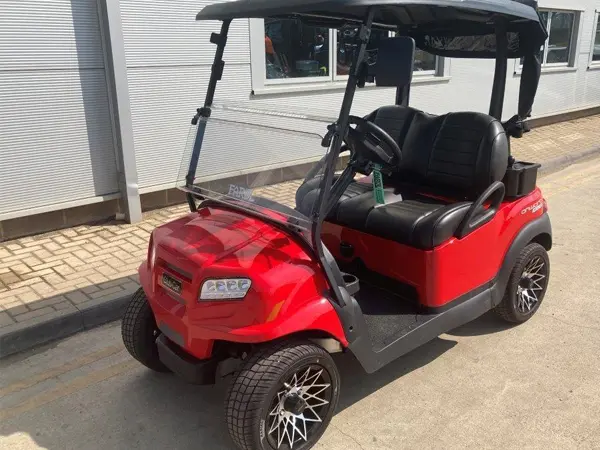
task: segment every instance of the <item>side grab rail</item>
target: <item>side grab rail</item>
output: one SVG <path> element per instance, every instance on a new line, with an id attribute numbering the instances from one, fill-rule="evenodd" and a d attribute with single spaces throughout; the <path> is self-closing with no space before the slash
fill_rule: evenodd
<path id="1" fill-rule="evenodd" d="M 498 181 L 494 183 L 483 192 L 477 200 L 470 208 L 456 231 L 455 236 L 460 239 L 466 236 L 485 224 L 492 220 L 496 213 L 505 196 L 505 187 L 503 183 Z M 489 208 L 484 208 L 484 204 L 489 201 L 490 204 Z"/>

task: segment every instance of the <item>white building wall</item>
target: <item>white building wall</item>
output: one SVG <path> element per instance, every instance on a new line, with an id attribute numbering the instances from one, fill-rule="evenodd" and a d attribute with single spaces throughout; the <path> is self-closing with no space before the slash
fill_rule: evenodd
<path id="1" fill-rule="evenodd" d="M 117 192 L 117 176 L 99 20 L 96 0 L 58 0 L 41 2 L 32 0 L 1 0 L 0 5 L 0 220 L 16 217 L 70 202 L 84 202 L 88 199 Z"/>

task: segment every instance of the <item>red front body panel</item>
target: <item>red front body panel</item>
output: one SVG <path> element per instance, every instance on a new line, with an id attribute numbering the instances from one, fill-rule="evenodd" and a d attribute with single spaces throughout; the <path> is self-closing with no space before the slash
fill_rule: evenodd
<path id="1" fill-rule="evenodd" d="M 499 270 L 505 255 L 517 233 L 529 222 L 543 214 L 545 207 L 541 191 L 537 189 L 529 195 L 515 201 L 504 202 L 495 216 L 491 221 L 462 239 L 453 238 L 432 250 L 425 251 L 329 223 L 324 223 L 322 238 L 324 243 L 337 259 L 344 260 L 340 252 L 340 242 L 350 243 L 354 248 L 354 257 L 359 257 L 369 269 L 386 276 L 402 281 L 415 287 L 419 296 L 420 303 L 428 307 L 439 308 L 494 279 Z"/>
<path id="2" fill-rule="evenodd" d="M 324 297 L 329 289 L 321 268 L 294 238 L 282 230 L 261 220 L 221 207 L 205 207 L 196 212 L 160 227 L 153 232 L 148 259 L 139 269 L 141 283 L 149 299 L 158 325 L 174 331 L 180 336 L 184 347 L 188 352 L 201 359 L 210 357 L 214 340 L 222 340 L 245 343 L 265 342 L 299 331 L 316 330 L 324 332 L 347 345 L 341 323 L 329 300 Z M 211 278 L 250 278 L 253 284 L 243 300 L 212 301 L 199 301 L 202 282 Z M 165 272 L 183 282 L 180 296 L 161 284 L 162 276 Z"/>

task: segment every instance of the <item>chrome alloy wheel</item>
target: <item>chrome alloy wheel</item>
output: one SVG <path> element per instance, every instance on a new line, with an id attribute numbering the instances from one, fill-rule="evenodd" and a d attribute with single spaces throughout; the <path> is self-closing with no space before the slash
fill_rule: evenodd
<path id="1" fill-rule="evenodd" d="M 331 406 L 332 393 L 331 378 L 326 369 L 317 365 L 312 365 L 295 372 L 288 381 L 283 384 L 282 389 L 278 391 L 273 401 L 268 418 L 268 439 L 272 447 L 278 449 L 282 448 L 292 450 L 296 445 L 296 449 L 309 441 L 310 437 L 320 428 Z"/>
<path id="2" fill-rule="evenodd" d="M 547 283 L 548 270 L 545 262 L 540 256 L 535 256 L 526 264 L 517 287 L 517 308 L 521 313 L 526 314 L 531 313 L 539 302 L 540 296 L 545 290 Z"/>

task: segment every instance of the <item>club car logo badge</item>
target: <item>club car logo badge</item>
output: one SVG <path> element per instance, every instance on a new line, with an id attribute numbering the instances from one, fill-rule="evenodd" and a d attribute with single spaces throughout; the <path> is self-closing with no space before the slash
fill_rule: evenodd
<path id="1" fill-rule="evenodd" d="M 528 213 L 535 213 L 541 209 L 543 208 L 543 200 L 540 200 L 535 203 L 529 206 L 521 211 L 521 214 L 524 215 Z"/>
<path id="2" fill-rule="evenodd" d="M 182 290 L 182 282 L 179 280 L 167 274 L 163 274 L 162 277 L 162 285 L 166 288 L 178 294 L 181 294 Z"/>
<path id="3" fill-rule="evenodd" d="M 229 188 L 228 196 L 232 197 L 236 199 L 249 202 L 253 202 L 252 195 L 252 189 L 246 188 L 239 186 L 231 184 Z"/>

